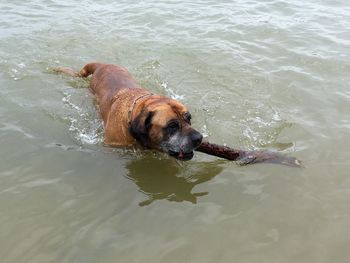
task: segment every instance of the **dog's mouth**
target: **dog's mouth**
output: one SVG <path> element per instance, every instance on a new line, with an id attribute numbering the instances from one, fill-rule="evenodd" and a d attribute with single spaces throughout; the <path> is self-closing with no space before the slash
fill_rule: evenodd
<path id="1" fill-rule="evenodd" d="M 187 153 L 180 151 L 181 152 L 169 151 L 169 155 L 179 160 L 184 161 L 190 160 L 192 159 L 194 155 L 193 151 L 191 152 L 187 152 Z"/>

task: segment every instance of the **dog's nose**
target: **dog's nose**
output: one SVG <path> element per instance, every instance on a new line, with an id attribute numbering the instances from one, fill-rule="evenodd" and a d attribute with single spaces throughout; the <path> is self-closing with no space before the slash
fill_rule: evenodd
<path id="1" fill-rule="evenodd" d="M 195 147 L 199 146 L 201 143 L 203 138 L 202 134 L 201 134 L 198 132 L 194 132 L 191 137 L 193 143 Z"/>

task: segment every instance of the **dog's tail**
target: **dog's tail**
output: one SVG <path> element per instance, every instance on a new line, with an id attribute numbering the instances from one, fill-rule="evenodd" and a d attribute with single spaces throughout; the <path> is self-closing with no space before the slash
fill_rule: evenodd
<path id="1" fill-rule="evenodd" d="M 96 69 L 102 65 L 103 65 L 102 63 L 94 62 L 86 64 L 79 72 L 73 70 L 73 69 L 66 67 L 58 67 L 53 69 L 54 72 L 63 73 L 67 74 L 74 77 L 86 77 L 94 73 Z"/>

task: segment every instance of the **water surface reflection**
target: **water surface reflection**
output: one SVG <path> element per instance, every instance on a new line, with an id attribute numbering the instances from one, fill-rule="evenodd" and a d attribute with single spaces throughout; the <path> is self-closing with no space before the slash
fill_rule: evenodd
<path id="1" fill-rule="evenodd" d="M 135 182 L 141 192 L 148 196 L 148 199 L 138 205 L 143 206 L 150 205 L 153 201 L 165 199 L 171 201 L 179 202 L 188 201 L 192 203 L 196 203 L 198 197 L 203 196 L 208 194 L 208 192 L 196 192 L 193 190 L 196 185 L 209 181 L 219 174 L 223 169 L 220 165 L 222 161 L 210 162 L 197 162 L 193 161 L 186 163 L 180 163 L 175 160 L 166 158 L 160 159 L 153 156 L 146 155 L 131 161 L 127 165 L 127 177 Z"/>

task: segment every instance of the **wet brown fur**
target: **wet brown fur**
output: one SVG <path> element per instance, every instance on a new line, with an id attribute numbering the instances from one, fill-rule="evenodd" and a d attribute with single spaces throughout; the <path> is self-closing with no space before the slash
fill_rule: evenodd
<path id="1" fill-rule="evenodd" d="M 119 146 L 138 145 L 139 141 L 135 137 L 130 131 L 129 122 L 138 128 L 145 129 L 143 126 L 147 117 L 152 113 L 152 128 L 147 132 L 148 140 L 148 145 L 141 145 L 150 148 L 160 149 L 158 144 L 162 139 L 162 130 L 171 119 L 178 119 L 181 123 L 183 127 L 182 132 L 186 133 L 190 131 L 190 126 L 183 118 L 183 113 L 187 112 L 187 108 L 179 102 L 173 99 L 160 95 L 156 95 L 146 96 L 138 100 L 141 96 L 151 93 L 140 86 L 128 71 L 124 68 L 120 66 L 111 64 L 96 63 L 86 64 L 80 72 L 76 72 L 69 68 L 60 67 L 55 70 L 58 72 L 63 72 L 73 76 L 82 77 L 86 77 L 92 74 L 89 88 L 96 98 L 98 108 L 104 123 L 105 133 L 105 143 L 114 146 Z M 130 121 L 128 114 L 132 110 Z"/>

